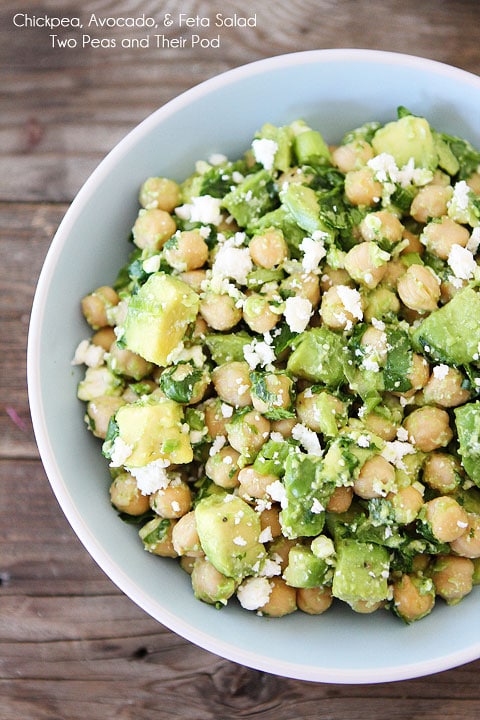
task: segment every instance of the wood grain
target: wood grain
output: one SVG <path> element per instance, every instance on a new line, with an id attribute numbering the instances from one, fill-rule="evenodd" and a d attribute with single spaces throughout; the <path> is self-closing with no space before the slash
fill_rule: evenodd
<path id="1" fill-rule="evenodd" d="M 15 29 L 11 21 L 16 12 L 87 18 L 92 14 L 117 17 L 182 11 L 191 16 L 238 13 L 239 2 L 189 0 L 86 0 L 25 0 L 20 7 L 16 0 L 4 0 L 0 10 L 0 320 L 2 345 L 0 383 L 0 720 L 137 720 L 257 718 L 263 720 L 459 720 L 476 720 L 480 716 L 479 661 L 422 679 L 368 686 L 310 683 L 280 678 L 226 661 L 200 649 L 161 626 L 123 595 L 94 563 L 68 525 L 49 486 L 38 455 L 29 414 L 26 384 L 26 346 L 30 311 L 37 278 L 54 233 L 69 204 L 91 171 L 120 138 L 158 107 L 193 85 L 240 64 L 283 53 L 325 47 L 369 47 L 425 56 L 480 74 L 479 3 L 475 0 L 277 0 L 254 0 L 242 6 L 244 12 L 257 14 L 257 27 L 222 31 L 222 49 L 93 49 L 66 50 L 49 48 L 44 29 Z M 108 37 L 138 37 L 140 32 L 114 30 Z M 94 28 L 91 34 L 100 39 L 102 31 Z"/>

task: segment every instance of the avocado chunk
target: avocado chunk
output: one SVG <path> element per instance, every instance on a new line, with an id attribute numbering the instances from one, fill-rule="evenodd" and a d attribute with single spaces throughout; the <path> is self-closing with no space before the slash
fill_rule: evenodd
<path id="1" fill-rule="evenodd" d="M 314 163 L 331 163 L 331 154 L 327 144 L 322 136 L 318 131 L 310 129 L 306 129 L 296 134 L 294 142 L 294 150 L 299 165 Z"/>
<path id="2" fill-rule="evenodd" d="M 256 220 L 275 208 L 278 203 L 277 196 L 273 180 L 271 175 L 267 170 L 263 169 L 257 172 L 247 175 L 244 180 L 240 183 L 223 198 L 222 204 L 234 218 L 240 227 L 247 227 L 252 224 Z"/>
<path id="3" fill-rule="evenodd" d="M 479 488 L 480 486 L 480 400 L 455 408 L 454 411 L 456 428 L 459 442 L 459 452 L 462 464 L 467 474 Z"/>
<path id="4" fill-rule="evenodd" d="M 244 354 L 243 350 L 246 345 L 252 342 L 252 337 L 243 330 L 237 333 L 215 334 L 208 334 L 205 338 L 205 343 L 214 361 L 218 366 L 228 362 L 237 361 L 244 361 Z"/>
<path id="5" fill-rule="evenodd" d="M 415 166 L 434 170 L 439 162 L 432 131 L 429 124 L 425 118 L 407 115 L 394 122 L 390 122 L 378 129 L 372 140 L 372 145 L 376 154 L 386 153 L 393 156 L 399 169 L 403 167 L 413 158 Z"/>
<path id="6" fill-rule="evenodd" d="M 109 428 L 109 433 L 103 447 L 104 454 L 111 458 L 114 454 L 117 437 L 121 442 L 122 446 L 129 448 L 130 452 L 123 463 L 126 467 L 133 468 L 143 467 L 148 464 L 157 460 L 167 460 L 172 464 L 182 464 L 191 462 L 193 458 L 193 453 L 190 443 L 188 433 L 183 431 L 183 408 L 175 402 L 166 398 L 155 399 L 150 398 L 123 405 L 118 409 Z"/>
<path id="7" fill-rule="evenodd" d="M 294 539 L 298 537 L 312 537 L 320 534 L 323 528 L 325 520 L 325 508 L 335 487 L 334 481 L 324 477 L 322 459 L 317 456 L 311 456 L 295 452 L 289 454 L 286 460 L 284 480 L 285 492 L 285 500 L 282 504 L 283 508 L 280 514 L 280 518 L 283 534 L 290 539 Z"/>
<path id="8" fill-rule="evenodd" d="M 255 512 L 244 500 L 231 494 L 223 493 L 208 496 L 200 500 L 195 509 L 195 518 L 197 530 L 202 548 L 208 560 L 222 575 L 233 578 L 239 582 L 245 577 L 257 571 L 266 554 L 263 544 L 258 541 L 261 529 L 259 516 Z"/>
<path id="9" fill-rule="evenodd" d="M 296 377 L 324 384 L 328 387 L 338 387 L 344 380 L 344 362 L 346 358 L 346 348 L 341 337 L 325 327 L 319 327 L 307 331 L 299 337 L 299 341 L 288 360 L 287 369 Z"/>
<path id="10" fill-rule="evenodd" d="M 352 605 L 360 601 L 373 604 L 386 599 L 388 592 L 389 560 L 389 552 L 387 548 L 371 543 L 361 543 L 352 538 L 341 538 L 336 544 L 337 560 L 333 580 L 332 590 L 333 596 Z"/>
<path id="11" fill-rule="evenodd" d="M 288 557 L 288 564 L 283 574 L 284 579 L 288 585 L 299 588 L 308 588 L 319 587 L 325 584 L 331 578 L 332 574 L 331 566 L 326 563 L 325 559 L 318 557 L 306 546 L 298 545 L 290 549 Z"/>
<path id="12" fill-rule="evenodd" d="M 143 358 L 160 366 L 167 366 L 168 357 L 184 338 L 187 329 L 197 316 L 199 304 L 199 297 L 188 285 L 177 278 L 163 273 L 153 273 L 129 301 L 124 328 L 124 341 L 127 348 L 137 353 Z"/>
<path id="13" fill-rule="evenodd" d="M 304 185 L 291 183 L 287 185 L 285 189 L 281 191 L 280 196 L 282 204 L 294 218 L 297 225 L 308 233 L 312 233 L 318 230 L 326 231 L 320 217 L 320 205 L 314 190 Z"/>
<path id="14" fill-rule="evenodd" d="M 415 348 L 428 354 L 436 361 L 454 365 L 461 365 L 470 363 L 478 358 L 480 338 L 480 293 L 471 287 L 466 287 L 455 295 L 448 303 L 432 313 L 421 322 L 412 335 L 412 341 Z"/>

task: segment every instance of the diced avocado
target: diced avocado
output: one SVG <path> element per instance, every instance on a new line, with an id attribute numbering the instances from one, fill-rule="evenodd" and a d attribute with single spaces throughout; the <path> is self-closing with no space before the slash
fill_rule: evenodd
<path id="1" fill-rule="evenodd" d="M 429 123 L 425 118 L 407 115 L 396 121 L 388 123 L 381 128 L 377 130 L 372 140 L 372 145 L 376 154 L 386 153 L 393 156 L 399 169 L 405 166 L 412 157 L 415 166 L 434 170 L 438 163 L 438 157 L 432 132 Z"/>
<path id="2" fill-rule="evenodd" d="M 291 166 L 293 133 L 289 126 L 282 126 L 278 127 L 269 123 L 265 123 L 260 132 L 255 139 L 264 139 L 272 140 L 278 145 L 275 153 L 272 169 L 284 172 L 288 170 Z"/>
<path id="3" fill-rule="evenodd" d="M 296 135 L 294 142 L 294 150 L 299 165 L 322 162 L 326 163 L 331 161 L 331 155 L 328 146 L 322 136 L 319 132 L 311 129 L 308 129 Z"/>
<path id="4" fill-rule="evenodd" d="M 279 282 L 283 279 L 285 275 L 283 270 L 279 268 L 271 269 L 259 268 L 254 270 L 247 275 L 247 287 L 251 289 L 261 289 L 263 285 L 272 282 Z"/>
<path id="5" fill-rule="evenodd" d="M 337 387 L 345 380 L 344 365 L 346 357 L 346 348 L 341 337 L 325 327 L 318 327 L 305 332 L 299 337 L 299 341 L 288 360 L 287 370 L 297 377 L 324 384 L 329 387 Z"/>
<path id="6" fill-rule="evenodd" d="M 337 560 L 334 575 L 332 589 L 333 596 L 351 605 L 360 601 L 370 603 L 376 603 L 386 599 L 388 592 L 388 579 L 390 566 L 388 549 L 382 546 L 371 543 L 361 543 L 352 538 L 341 538 L 336 544 Z"/>
<path id="7" fill-rule="evenodd" d="M 435 148 L 438 156 L 438 166 L 452 177 L 459 172 L 460 165 L 448 142 L 444 139 L 440 133 L 433 131 L 433 136 Z"/>
<path id="8" fill-rule="evenodd" d="M 277 204 L 277 196 L 273 180 L 269 172 L 263 169 L 255 173 L 250 174 L 223 198 L 222 204 L 234 218 L 240 227 L 246 227 L 252 224 L 257 219 L 274 209 Z"/>
<path id="9" fill-rule="evenodd" d="M 322 477 L 322 459 L 317 456 L 311 456 L 298 453 L 290 453 L 286 459 L 284 480 L 285 492 L 285 503 L 280 515 L 283 534 L 291 540 L 301 536 L 308 537 L 319 535 L 323 529 L 325 518 L 325 508 L 335 487 L 334 481 Z"/>
<path id="10" fill-rule="evenodd" d="M 87 402 L 103 396 L 118 396 L 122 394 L 125 386 L 124 380 L 113 372 L 105 365 L 100 367 L 87 367 L 84 378 L 79 382 L 77 390 L 77 397 L 81 400 Z"/>
<path id="11" fill-rule="evenodd" d="M 259 515 L 244 501 L 240 497 L 225 493 L 208 496 L 202 499 L 195 508 L 195 521 L 201 545 L 209 562 L 222 574 L 240 581 L 246 576 L 255 572 L 266 555 L 265 548 L 259 541 L 259 537 L 261 529 Z"/>
<path id="12" fill-rule="evenodd" d="M 469 477 L 480 487 L 480 400 L 455 408 L 454 411 L 456 428 L 459 442 L 459 452 L 462 464 Z"/>
<path id="13" fill-rule="evenodd" d="M 172 400 L 165 398 L 149 398 L 124 405 L 117 410 L 114 419 L 116 430 L 116 435 L 125 446 L 131 448 L 131 452 L 123 464 L 131 468 L 142 467 L 156 460 L 167 460 L 173 464 L 182 464 L 192 462 L 193 454 L 188 435 L 183 429 L 183 412 L 182 407 Z M 115 439 L 113 444 L 106 441 L 104 445 L 104 453 L 110 457 L 115 444 Z"/>
<path id="14" fill-rule="evenodd" d="M 326 231 L 326 229 L 320 218 L 320 208 L 318 199 L 313 189 L 301 184 L 296 184 L 290 183 L 280 193 L 280 197 L 282 204 L 293 217 L 298 226 L 307 232 L 312 233 L 318 230 Z"/>
<path id="15" fill-rule="evenodd" d="M 301 545 L 297 545 L 290 549 L 288 557 L 288 564 L 283 574 L 284 579 L 288 585 L 299 588 L 310 588 L 322 586 L 332 578 L 332 571 L 331 566 L 326 563 L 325 559 L 316 556 L 308 547 Z"/>
<path id="16" fill-rule="evenodd" d="M 189 286 L 178 278 L 161 273 L 154 273 L 148 279 L 130 299 L 125 322 L 123 339 L 127 348 L 137 353 L 147 360 L 161 366 L 169 364 L 167 358 L 183 339 L 187 329 L 197 316 L 199 304 L 199 297 Z"/>
<path id="17" fill-rule="evenodd" d="M 284 476 L 286 457 L 292 452 L 293 448 L 292 444 L 286 441 L 283 442 L 269 439 L 262 447 L 257 455 L 253 464 L 254 469 L 259 473 L 265 475 L 274 475 L 280 478 Z"/>
<path id="18" fill-rule="evenodd" d="M 480 293 L 471 287 L 467 287 L 460 291 L 446 304 L 426 317 L 415 330 L 412 336 L 413 347 L 424 352 L 436 361 L 457 365 L 467 364 L 475 361 L 478 356 L 480 337 Z"/>
<path id="19" fill-rule="evenodd" d="M 219 365 L 229 362 L 236 361 L 244 361 L 244 357 L 243 348 L 248 344 L 252 342 L 252 337 L 243 330 L 237 333 L 221 334 L 210 334 L 205 336 L 205 342 L 215 363 Z"/>

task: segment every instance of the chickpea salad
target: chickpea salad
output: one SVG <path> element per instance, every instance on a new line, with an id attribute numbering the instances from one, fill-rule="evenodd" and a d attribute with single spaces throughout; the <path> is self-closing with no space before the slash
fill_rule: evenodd
<path id="1" fill-rule="evenodd" d="M 121 518 L 137 525 L 139 540 L 149 553 L 174 559 L 190 577 L 195 598 L 220 608 L 233 601 L 260 615 L 280 617 L 298 610 L 316 616 L 340 600 L 359 613 L 388 610 L 408 624 L 429 614 L 438 601 L 454 606 L 480 582 L 480 209 L 480 152 L 464 139 L 443 132 L 402 106 L 388 123 L 370 121 L 346 134 L 338 145 L 328 145 L 321 132 L 299 119 L 285 126 L 263 125 L 241 158 L 230 159 L 219 153 L 198 162 L 183 182 L 162 176 L 146 178 L 139 191 L 139 211 L 129 236 L 131 256 L 112 284 L 98 287 L 80 301 L 90 333 L 77 347 L 72 364 L 84 366 L 76 395 L 86 406 L 86 426 L 98 440 L 111 477 L 108 497 Z"/>

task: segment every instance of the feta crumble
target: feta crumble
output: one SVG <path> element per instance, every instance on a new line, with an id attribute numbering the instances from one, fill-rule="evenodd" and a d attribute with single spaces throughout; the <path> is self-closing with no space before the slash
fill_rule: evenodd
<path id="1" fill-rule="evenodd" d="M 165 489 L 170 483 L 171 478 L 166 470 L 170 463 L 167 459 L 157 459 L 142 467 L 129 468 L 131 475 L 136 479 L 138 488 L 143 495 L 150 495 L 158 490 Z"/>
<path id="2" fill-rule="evenodd" d="M 257 366 L 266 367 L 270 366 L 275 360 L 275 353 L 273 347 L 264 341 L 258 341 L 255 337 L 251 343 L 244 345 L 243 350 L 244 358 L 253 371 Z"/>
<path id="3" fill-rule="evenodd" d="M 266 138 L 253 139 L 252 148 L 254 155 L 256 161 L 263 165 L 264 168 L 269 171 L 272 170 L 276 153 L 278 149 L 278 145 L 274 140 Z"/>
<path id="4" fill-rule="evenodd" d="M 74 357 L 72 361 L 72 365 L 77 365 L 84 364 L 88 367 L 99 367 L 105 362 L 105 351 L 101 346 L 91 343 L 85 339 L 80 342 L 75 351 Z"/>
<path id="5" fill-rule="evenodd" d="M 236 281 L 240 285 L 245 285 L 247 282 L 247 277 L 253 268 L 253 264 L 248 247 L 244 248 L 236 247 L 228 245 L 222 245 L 217 254 L 212 269 L 212 275 L 222 278 L 230 278 Z"/>
<path id="6" fill-rule="evenodd" d="M 453 244 L 450 250 L 447 261 L 455 276 L 460 279 L 467 280 L 471 279 L 474 275 L 478 267 L 472 252 L 458 244 Z"/>
<path id="7" fill-rule="evenodd" d="M 313 307 L 310 301 L 306 298 L 298 296 L 294 296 L 286 298 L 284 314 L 285 319 L 290 329 L 294 332 L 300 333 L 305 330 L 309 322 L 312 312 Z"/>
<path id="8" fill-rule="evenodd" d="M 292 435 L 293 439 L 297 440 L 308 454 L 318 456 L 322 455 L 322 450 L 317 433 L 311 430 L 301 423 L 297 423 L 292 429 Z"/>
<path id="9" fill-rule="evenodd" d="M 242 607 L 248 610 L 256 610 L 264 606 L 268 601 L 273 588 L 266 577 L 254 577 L 246 580 L 237 588 L 237 597 Z"/>

